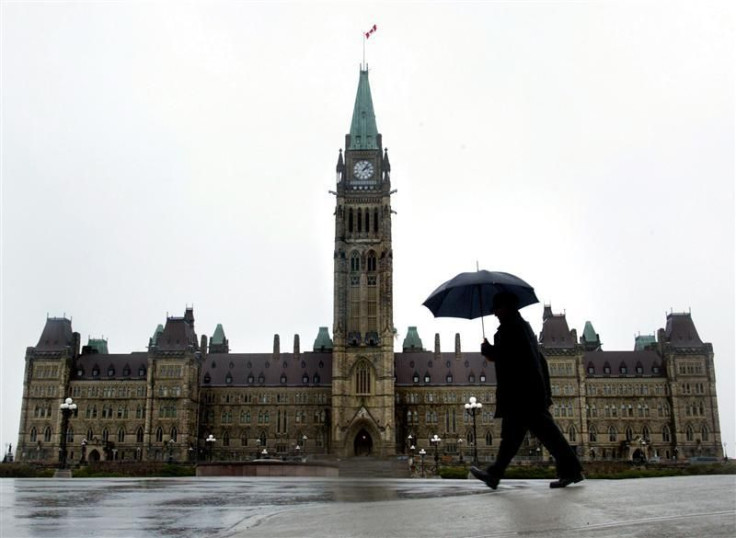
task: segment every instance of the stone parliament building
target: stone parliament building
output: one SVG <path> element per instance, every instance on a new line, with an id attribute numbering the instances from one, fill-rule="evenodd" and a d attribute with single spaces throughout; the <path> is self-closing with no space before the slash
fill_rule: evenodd
<path id="1" fill-rule="evenodd" d="M 91 339 L 84 346 L 68 318 L 48 318 L 37 345 L 26 350 L 23 395 L 16 460 L 52 464 L 60 458 L 62 435 L 66 435 L 70 461 L 80 461 L 83 448 L 87 460 L 195 461 L 206 457 L 220 461 L 252 460 L 265 450 L 270 456 L 329 459 L 368 455 L 385 458 L 408 454 L 411 444 L 431 452 L 430 439 L 436 433 L 442 440 L 439 450 L 445 459 L 468 459 L 475 448 L 482 463 L 494 460 L 500 438 L 500 420 L 494 420 L 495 369 L 478 351 L 462 351 L 458 334 L 449 351 L 442 351 L 438 334 L 426 350 L 415 327 L 410 327 L 400 352 L 394 352 L 391 183 L 389 158 L 377 129 L 367 70 L 361 70 L 350 130 L 337 161 L 334 254 L 334 314 L 332 334 L 321 326 L 310 350 L 303 350 L 297 334 L 290 350 L 283 350 L 278 334 L 269 353 L 232 353 L 223 327 L 218 324 L 210 338 L 196 336 L 193 308 L 186 308 L 183 317 L 168 317 L 148 341 L 147 351 L 120 354 L 108 353 L 107 340 Z M 657 335 L 637 336 L 630 351 L 604 351 L 599 336 L 588 321 L 580 337 L 562 315 L 545 306 L 539 344 L 549 363 L 554 404 L 553 417 L 583 460 L 681 459 L 699 456 L 722 457 L 712 344 L 702 342 L 690 313 L 670 313 Z M 530 436 L 516 459 L 542 460 L 549 454 Z M 79 407 L 63 433 L 60 403 L 71 396 Z M 475 426 L 463 406 L 473 396 L 484 404 Z"/>

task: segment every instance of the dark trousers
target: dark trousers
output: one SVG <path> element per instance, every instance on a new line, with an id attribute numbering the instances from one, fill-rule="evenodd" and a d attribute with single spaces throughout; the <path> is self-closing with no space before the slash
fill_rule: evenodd
<path id="1" fill-rule="evenodd" d="M 581 465 L 576 455 L 555 423 L 550 413 L 546 410 L 539 413 L 523 416 L 510 416 L 502 418 L 501 442 L 496 462 L 493 466 L 489 467 L 488 472 L 502 478 L 505 470 L 518 451 L 528 431 L 535 435 L 547 449 L 555 459 L 558 477 L 573 477 L 582 471 Z"/>

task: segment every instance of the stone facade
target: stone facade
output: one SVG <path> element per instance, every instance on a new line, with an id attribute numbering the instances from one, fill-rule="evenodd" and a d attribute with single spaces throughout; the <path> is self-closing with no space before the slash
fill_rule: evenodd
<path id="1" fill-rule="evenodd" d="M 423 448 L 432 456 L 435 452 L 428 439 L 437 434 L 443 440 L 436 451 L 445 459 L 470 459 L 476 450 L 480 461 L 494 461 L 500 438 L 500 421 L 494 419 L 495 370 L 478 351 L 463 352 L 458 334 L 451 352 L 442 351 L 438 334 L 432 350 L 425 349 L 415 327 L 409 330 L 401 352 L 394 352 L 392 223 L 390 163 L 376 127 L 367 71 L 361 71 L 350 133 L 336 166 L 333 336 L 322 326 L 310 351 L 303 352 L 297 335 L 291 352 L 282 352 L 278 334 L 269 353 L 232 353 L 222 325 L 216 327 L 211 339 L 197 337 L 193 309 L 155 329 L 146 351 L 111 355 L 104 340 L 91 340 L 84 347 L 67 318 L 48 318 L 37 346 L 27 348 L 17 460 L 50 463 L 58 462 L 62 428 L 61 401 L 70 395 L 79 406 L 66 431 L 69 460 L 240 461 L 275 455 L 288 459 L 349 457 L 368 454 L 387 457 Z M 539 344 L 550 365 L 555 420 L 584 460 L 625 460 L 706 456 L 722 457 L 712 345 L 702 342 L 689 313 L 671 313 L 659 334 L 637 339 L 631 351 L 605 351 L 589 322 L 579 340 L 563 316 L 546 307 Z M 518 460 L 543 460 L 549 455 L 530 437 L 518 455 Z M 472 395 L 485 405 L 474 421 L 463 407 Z"/>

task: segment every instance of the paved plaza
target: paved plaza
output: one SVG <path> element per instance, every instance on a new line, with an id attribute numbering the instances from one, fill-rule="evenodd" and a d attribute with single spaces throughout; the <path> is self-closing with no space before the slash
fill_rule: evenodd
<path id="1" fill-rule="evenodd" d="M 486 537 L 509 536 L 621 537 L 736 536 L 736 476 L 696 476 L 629 480 L 589 480 L 562 490 L 550 490 L 546 480 L 505 480 L 495 492 L 476 480 L 378 480 L 283 478 L 77 479 L 0 479 L 0 534 L 1 538 L 40 537 L 198 537 L 219 538 L 260 537 Z"/>

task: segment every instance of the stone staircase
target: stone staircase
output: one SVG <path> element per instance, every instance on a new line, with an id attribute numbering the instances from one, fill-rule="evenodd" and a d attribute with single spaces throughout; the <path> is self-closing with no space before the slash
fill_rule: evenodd
<path id="1" fill-rule="evenodd" d="M 382 478 L 411 478 L 407 459 L 390 458 L 384 459 L 366 456 L 343 459 L 339 461 L 339 476 L 342 478 L 363 478 L 367 479 Z"/>

